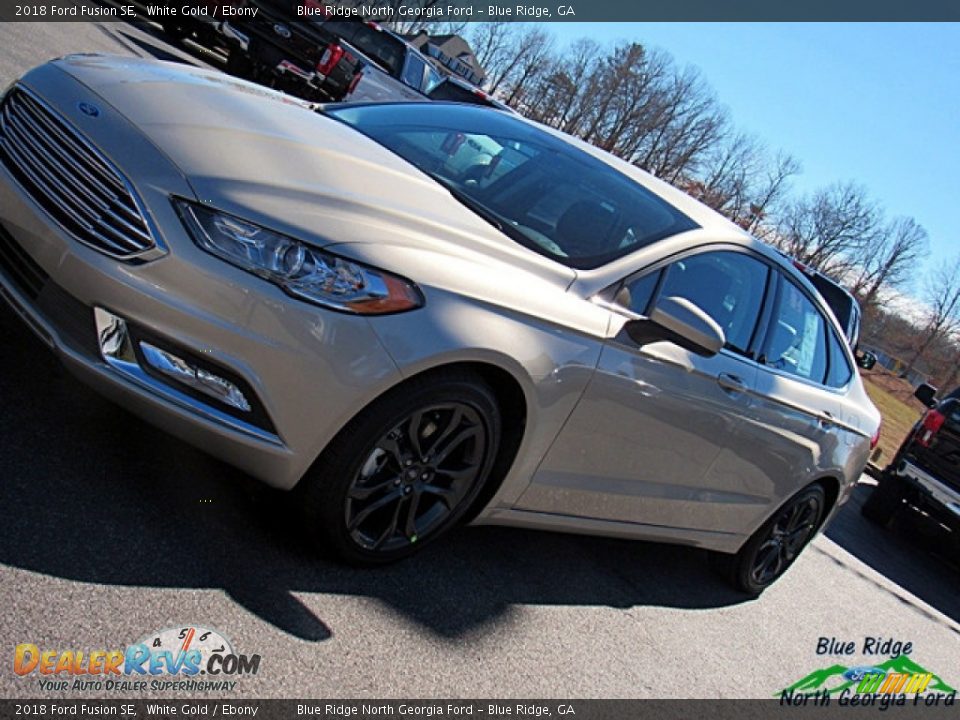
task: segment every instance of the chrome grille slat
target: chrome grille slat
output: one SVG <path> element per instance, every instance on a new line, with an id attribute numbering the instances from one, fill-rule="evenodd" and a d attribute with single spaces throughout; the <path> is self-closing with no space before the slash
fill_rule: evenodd
<path id="1" fill-rule="evenodd" d="M 64 155 L 68 156 L 68 162 L 80 172 L 90 178 L 90 182 L 97 187 L 100 192 L 112 198 L 117 199 L 126 193 L 126 188 L 112 174 L 108 174 L 101 169 L 94 167 L 89 155 L 81 152 L 75 146 L 65 144 L 61 141 L 58 145 Z M 33 130 L 41 137 L 47 136 L 49 142 L 53 142 L 51 136 L 62 138 L 61 134 L 52 133 L 34 125 Z M 28 119 L 32 119 L 36 116 L 28 115 L 24 112 L 24 116 Z M 49 128 L 49 123 L 43 126 Z"/>
<path id="2" fill-rule="evenodd" d="M 10 157 L 17 161 L 20 170 L 25 173 L 35 186 L 51 196 L 58 194 L 57 190 L 51 187 L 45 180 L 38 176 L 32 161 L 25 159 L 17 148 L 10 143 L 8 138 L 0 137 L 0 145 Z M 76 213 L 72 206 L 61 205 L 61 210 L 65 212 L 77 223 L 87 230 L 92 231 L 93 227 L 89 222 Z"/>
<path id="3" fill-rule="evenodd" d="M 61 146 L 51 141 L 30 116 L 12 107 L 8 104 L 3 108 L 2 117 L 10 127 L 14 127 L 13 123 L 17 121 L 28 126 L 31 131 L 31 139 L 35 142 L 40 142 L 47 151 L 56 154 L 60 161 L 61 166 L 65 164 L 73 167 L 94 190 L 100 190 L 104 195 L 103 199 L 108 203 L 116 200 L 116 194 L 105 190 L 102 185 L 102 181 L 96 179 L 93 175 Z"/>
<path id="4" fill-rule="evenodd" d="M 99 216 L 96 210 L 90 208 L 71 195 L 71 190 L 53 175 L 38 177 L 43 173 L 44 169 L 35 159 L 21 154 L 21 149 L 9 145 L 7 138 L 1 138 L 3 144 L 21 164 L 21 169 L 26 170 L 28 165 L 31 171 L 31 179 L 49 193 L 53 183 L 53 190 L 67 203 L 61 204 L 61 209 L 67 212 L 73 220 L 90 233 L 107 242 L 112 250 L 126 252 L 130 251 L 134 246 L 129 242 L 117 242 L 102 237 L 96 230 L 96 225 L 100 224 Z"/>
<path id="5" fill-rule="evenodd" d="M 109 160 L 65 120 L 25 89 L 16 85 L 5 97 L 0 108 L 0 164 L 4 165 L 30 197 L 65 230 L 79 241 L 114 257 L 130 259 L 155 247 L 156 243 L 141 205 L 128 182 Z"/>
<path id="6" fill-rule="evenodd" d="M 105 230 L 116 238 L 119 243 L 126 245 L 128 249 L 135 249 L 137 246 L 136 242 L 126 235 L 120 230 L 112 225 L 108 224 L 103 218 L 98 218 L 96 221 L 96 226 L 102 230 Z"/>
<path id="7" fill-rule="evenodd" d="M 129 249 L 120 244 L 101 235 L 88 220 L 78 214 L 73 204 L 68 201 L 60 203 L 57 209 L 65 214 L 84 231 L 85 236 L 96 239 L 98 248 L 109 250 L 111 254 L 122 253 L 128 253 Z M 25 173 L 34 185 L 49 197 L 64 196 L 63 188 L 57 189 L 51 188 L 47 181 L 39 177 L 35 171 L 31 161 L 20 155 L 20 151 L 10 144 L 7 138 L 0 137 L 0 147 L 11 157 L 15 159 L 21 172 Z M 57 218 L 61 225 L 65 224 Z"/>
<path id="8" fill-rule="evenodd" d="M 64 169 L 63 165 L 50 155 L 45 146 L 37 139 L 24 134 L 21 130 L 12 125 L 6 111 L 0 117 L 0 129 L 4 134 L 8 134 L 19 142 L 20 147 L 29 146 L 34 157 L 39 155 L 46 161 L 45 166 L 53 170 L 60 179 L 64 181 L 77 191 L 81 193 L 101 211 L 108 209 L 108 202 L 91 191 L 88 186 L 83 184 Z"/>
<path id="9" fill-rule="evenodd" d="M 22 94 L 17 97 L 23 99 L 22 107 L 47 128 L 49 132 L 57 136 L 65 147 L 77 154 L 87 165 L 120 190 L 125 189 L 121 180 L 109 167 L 105 167 L 100 160 L 88 151 L 86 147 L 67 131 L 63 125 L 53 118 L 41 107 L 36 104 L 29 96 Z"/>
<path id="10" fill-rule="evenodd" d="M 138 239 L 143 242 L 150 242 L 150 235 L 144 230 L 136 226 L 125 219 L 108 207 L 104 212 L 105 216 L 100 218 L 100 222 L 105 223 L 108 218 L 111 220 L 113 225 L 117 225 L 136 236 L 134 239 Z"/>

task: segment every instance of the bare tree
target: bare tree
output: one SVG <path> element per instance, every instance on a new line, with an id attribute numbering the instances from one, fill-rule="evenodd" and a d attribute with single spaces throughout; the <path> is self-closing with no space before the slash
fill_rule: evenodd
<path id="1" fill-rule="evenodd" d="M 882 288 L 900 288 L 911 280 L 920 261 L 928 253 L 928 235 L 924 228 L 911 217 L 899 217 L 891 221 L 877 235 L 874 242 L 863 247 L 857 260 L 859 266 L 856 277 L 851 284 L 851 289 L 860 299 L 861 304 L 866 308 L 874 305 Z"/>
<path id="2" fill-rule="evenodd" d="M 925 299 L 929 305 L 929 309 L 925 325 L 914 348 L 914 352 L 907 363 L 903 374 L 908 374 L 931 346 L 937 341 L 952 337 L 960 327 L 960 255 L 950 262 L 935 269 L 929 277 L 925 293 Z"/>
<path id="3" fill-rule="evenodd" d="M 525 115 L 533 119 L 558 128 L 563 128 L 576 108 L 581 105 L 584 98 L 593 94 L 585 79 L 593 75 L 600 61 L 602 51 L 600 45 L 591 39 L 583 38 L 574 42 L 562 54 L 562 58 L 555 55 L 547 59 L 545 70 L 535 78 L 520 105 Z"/>
<path id="4" fill-rule="evenodd" d="M 790 189 L 792 178 L 801 173 L 802 167 L 798 159 L 783 151 L 778 151 L 772 162 L 768 160 L 764 163 L 763 178 L 757 181 L 752 191 L 752 199 L 744 228 L 759 237 L 765 237 L 769 234 L 767 230 L 769 226 L 764 222 L 769 213 L 777 208 L 783 201 Z"/>
<path id="5" fill-rule="evenodd" d="M 945 387 L 952 389 L 956 387 L 960 381 L 960 348 L 958 348 L 958 339 L 954 337 L 952 345 L 952 361 L 951 368 L 945 380 Z"/>
<path id="6" fill-rule="evenodd" d="M 776 243 L 781 249 L 798 260 L 840 280 L 855 269 L 864 247 L 874 242 L 882 222 L 882 211 L 867 195 L 863 187 L 853 183 L 841 183 L 815 192 L 812 197 L 800 199 L 789 206 L 778 224 Z"/>
<path id="7" fill-rule="evenodd" d="M 520 28 L 518 24 L 503 22 L 483 22 L 472 24 L 470 35 L 466 38 L 471 45 L 480 67 L 484 68 L 489 86 L 490 78 L 503 76 L 505 67 L 511 62 L 514 53 L 517 35 Z"/>
<path id="8" fill-rule="evenodd" d="M 507 103 L 513 105 L 520 103 L 526 90 L 550 67 L 554 44 L 552 36 L 540 27 L 533 26 L 524 29 L 517 39 L 519 47 L 514 59 L 495 83 L 491 83 L 491 93 L 501 89 Z"/>
<path id="9" fill-rule="evenodd" d="M 668 55 L 652 54 L 650 66 L 656 70 L 650 73 L 655 81 L 651 101 L 644 105 L 640 123 L 635 134 L 635 145 L 628 151 L 634 163 L 660 177 L 674 183 L 699 171 L 706 155 L 731 131 L 729 118 L 698 71 L 688 68 L 682 71 L 677 71 Z"/>

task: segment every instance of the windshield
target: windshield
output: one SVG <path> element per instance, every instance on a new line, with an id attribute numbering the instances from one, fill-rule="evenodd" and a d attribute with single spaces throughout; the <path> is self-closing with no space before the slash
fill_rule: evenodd
<path id="1" fill-rule="evenodd" d="M 696 227 L 695 223 L 661 198 L 591 155 L 538 128 L 513 117 L 474 106 L 433 103 L 350 106 L 333 109 L 326 112 L 388 148 L 449 189 L 458 200 L 517 241 L 538 252 L 573 268 L 594 268 L 665 237 Z"/>

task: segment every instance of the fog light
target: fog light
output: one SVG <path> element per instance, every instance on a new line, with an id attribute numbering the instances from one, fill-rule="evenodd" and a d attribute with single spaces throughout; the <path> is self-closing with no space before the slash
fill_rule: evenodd
<path id="1" fill-rule="evenodd" d="M 200 368 L 169 352 L 161 349 L 145 341 L 140 341 L 139 346 L 147 363 L 153 368 L 164 375 L 178 382 L 228 405 L 246 412 L 251 411 L 251 405 L 238 387 L 233 383 L 207 370 Z"/>

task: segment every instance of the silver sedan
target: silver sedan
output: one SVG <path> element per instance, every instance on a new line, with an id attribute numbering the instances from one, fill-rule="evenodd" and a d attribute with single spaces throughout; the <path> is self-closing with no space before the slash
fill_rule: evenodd
<path id="1" fill-rule="evenodd" d="M 215 72 L 137 59 L 77 55 L 40 66 L 11 87 L 0 104 L 0 292 L 75 375 L 154 424 L 278 487 L 291 490 L 317 540 L 348 562 L 375 564 L 405 557 L 465 521 L 684 543 L 718 551 L 723 569 L 738 588 L 757 594 L 777 578 L 852 491 L 878 433 L 879 415 L 865 393 L 837 320 L 811 285 L 789 262 L 682 192 L 595 148 L 507 113 L 476 106 L 436 103 L 314 106 Z"/>

